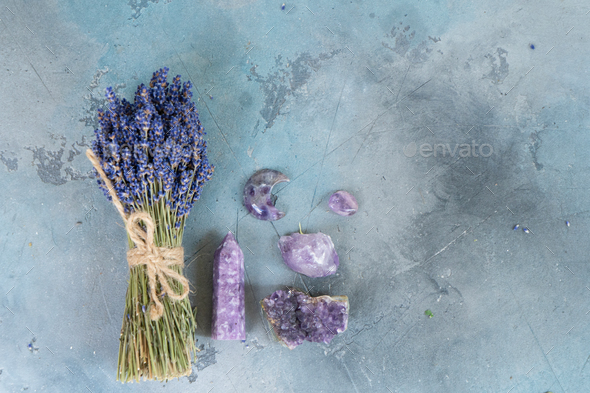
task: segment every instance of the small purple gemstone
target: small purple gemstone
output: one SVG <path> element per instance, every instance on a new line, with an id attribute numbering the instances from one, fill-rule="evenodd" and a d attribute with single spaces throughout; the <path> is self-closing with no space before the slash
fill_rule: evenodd
<path id="1" fill-rule="evenodd" d="M 274 205 L 271 192 L 274 185 L 283 182 L 288 182 L 289 180 L 285 175 L 277 171 L 268 169 L 262 169 L 254 174 L 247 182 L 244 188 L 244 204 L 248 211 L 257 219 L 262 220 L 274 221 L 284 217 L 285 213 L 278 210 Z"/>
<path id="2" fill-rule="evenodd" d="M 337 254 L 333 243 L 329 235 L 319 232 L 314 234 L 306 234 L 294 233 L 289 236 L 284 236 L 280 237 L 278 245 L 282 255 L 283 259 L 288 267 L 294 271 L 310 277 L 324 277 L 335 273 L 339 265 L 339 258 Z"/>
<path id="3" fill-rule="evenodd" d="M 346 191 L 340 190 L 331 195 L 330 199 L 328 204 L 331 210 L 338 214 L 342 216 L 350 216 L 356 213 L 358 209 L 358 203 L 354 196 Z"/>
<path id="4" fill-rule="evenodd" d="M 347 296 L 337 296 L 333 297 L 327 296 L 311 297 L 298 290 L 278 290 L 261 301 L 262 307 L 277 339 L 291 350 L 305 341 L 317 342 L 329 344 L 336 335 L 345 331 L 347 327 L 348 319 L 349 302 Z"/>

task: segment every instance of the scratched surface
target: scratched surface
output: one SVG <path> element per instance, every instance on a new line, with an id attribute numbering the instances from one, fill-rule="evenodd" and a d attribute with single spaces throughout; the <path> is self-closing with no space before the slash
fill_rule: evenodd
<path id="1" fill-rule="evenodd" d="M 342 1 L 298 3 L 247 0 L 159 1 L 44 2 L 7 0 L 0 7 L 0 233 L 0 391 L 183 392 L 582 392 L 590 386 L 590 269 L 588 265 L 590 126 L 589 115 L 590 13 L 588 4 L 580 1 L 542 2 L 398 1 Z M 195 288 L 190 300 L 198 307 L 198 353 L 191 376 L 169 382 L 122 386 L 114 380 L 127 276 L 125 234 L 116 213 L 88 175 L 91 167 L 83 154 L 91 140 L 107 85 L 124 97 L 131 98 L 137 86 L 163 65 L 192 80 L 216 173 L 191 213 L 185 237 L 187 276 Z M 258 301 L 285 285 L 294 285 L 317 295 L 347 295 L 350 300 L 350 327 L 328 345 L 306 343 L 291 351 L 271 341 L 265 331 Z M 210 339 L 212 254 L 228 230 L 236 231 L 246 259 L 247 342 L 215 342 Z M 342 263 L 336 275 L 316 280 L 297 276 L 282 263 L 276 236 L 296 231 L 300 222 L 306 232 L 323 231 L 333 238 Z M 241 204 L 242 187 L 250 175 L 259 168 L 274 168 L 293 179 L 277 187 L 277 206 L 288 214 L 274 226 L 249 217 Z M 359 212 L 348 219 L 328 212 L 327 197 L 339 188 L 349 190 L 359 200 Z"/>

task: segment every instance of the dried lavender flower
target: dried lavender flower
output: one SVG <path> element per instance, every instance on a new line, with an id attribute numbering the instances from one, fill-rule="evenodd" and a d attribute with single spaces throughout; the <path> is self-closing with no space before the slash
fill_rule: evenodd
<path id="1" fill-rule="evenodd" d="M 155 72 L 148 87 L 143 84 L 138 86 L 133 103 L 117 98 L 112 88 L 105 89 L 108 105 L 105 110 L 99 109 L 99 129 L 95 130 L 96 139 L 92 145 L 93 152 L 98 157 L 105 172 L 113 184 L 117 194 L 128 213 L 153 207 L 164 197 L 171 203 L 165 206 L 174 214 L 172 225 L 176 230 L 183 227 L 184 219 L 189 213 L 195 201 L 199 199 L 204 183 L 210 180 L 214 169 L 210 164 L 207 157 L 207 145 L 204 139 L 205 133 L 200 121 L 195 105 L 192 101 L 191 81 L 181 84 L 180 75 L 174 77 L 171 85 L 167 81 L 168 68 L 163 68 Z M 99 185 L 109 200 L 111 199 L 104 184 L 95 171 Z"/>
<path id="2" fill-rule="evenodd" d="M 133 103 L 117 98 L 112 88 L 106 88 L 107 107 L 98 111 L 99 129 L 94 130 L 96 138 L 92 143 L 92 150 L 112 187 L 117 198 L 122 202 L 125 215 L 142 212 L 148 213 L 156 227 L 153 242 L 156 247 L 177 248 L 181 246 L 185 221 L 195 201 L 200 198 L 203 185 L 212 177 L 213 169 L 208 160 L 205 134 L 192 98 L 191 81 L 182 83 L 179 75 L 173 78 L 172 83 L 167 82 L 168 67 L 155 71 L 149 85 L 138 85 Z M 156 292 L 163 305 L 163 317 L 156 320 L 150 318 L 148 295 L 150 291 L 144 265 L 131 266 L 120 340 L 117 379 L 126 382 L 143 378 L 165 380 L 191 374 L 191 357 L 196 351 L 194 336 L 196 320 L 188 296 L 176 301 L 160 287 Z M 98 185 L 111 202 L 111 194 L 95 169 Z M 172 291 L 180 291 L 183 285 L 176 282 L 170 283 Z M 170 268 L 182 276 L 182 266 L 176 265 Z M 134 243 L 129 239 L 129 248 L 134 248 Z"/>

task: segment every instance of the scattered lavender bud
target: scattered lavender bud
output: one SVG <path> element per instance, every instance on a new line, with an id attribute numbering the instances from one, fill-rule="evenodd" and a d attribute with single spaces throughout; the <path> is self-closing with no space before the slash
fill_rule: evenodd
<path id="1" fill-rule="evenodd" d="M 295 348 L 304 341 L 308 341 L 329 344 L 336 335 L 345 331 L 347 327 L 349 304 L 347 296 L 337 296 L 333 297 L 327 296 L 311 297 L 298 290 L 278 290 L 261 301 L 261 305 L 271 326 L 275 337 L 284 345 L 291 349 Z"/>
<path id="2" fill-rule="evenodd" d="M 339 258 L 335 250 L 334 245 L 329 235 L 320 232 L 312 234 L 306 234 L 294 233 L 289 236 L 281 236 L 278 243 L 283 259 L 288 267 L 294 271 L 310 277 L 324 277 L 335 273 L 339 265 Z"/>
<path id="3" fill-rule="evenodd" d="M 517 224 L 513 227 L 513 230 L 517 230 L 520 226 L 521 225 Z"/>
<path id="4" fill-rule="evenodd" d="M 356 213 L 358 209 L 358 205 L 357 201 L 354 196 L 346 191 L 340 190 L 331 195 L 328 204 L 331 210 L 338 214 L 342 216 L 350 216 Z"/>
<path id="5" fill-rule="evenodd" d="M 565 222 L 567 227 L 570 227 L 570 222 L 566 220 L 566 222 Z"/>
<path id="6" fill-rule="evenodd" d="M 212 321 L 212 339 L 219 340 L 245 340 L 245 298 L 244 275 L 244 255 L 233 234 L 229 232 L 215 252 L 213 266 L 213 299 L 212 306 L 213 310 Z"/>
<path id="7" fill-rule="evenodd" d="M 248 211 L 256 218 L 260 220 L 264 220 L 275 221 L 285 216 L 285 213 L 275 208 L 271 192 L 274 185 L 283 182 L 288 182 L 289 180 L 285 175 L 277 171 L 268 169 L 262 169 L 254 174 L 247 182 L 244 188 L 244 204 Z"/>
<path id="8" fill-rule="evenodd" d="M 285 6 L 286 6 L 284 2 L 281 7 L 282 10 L 285 10 Z"/>
<path id="9" fill-rule="evenodd" d="M 524 227 L 523 228 L 523 232 L 527 233 L 528 234 L 530 232 L 528 228 Z"/>

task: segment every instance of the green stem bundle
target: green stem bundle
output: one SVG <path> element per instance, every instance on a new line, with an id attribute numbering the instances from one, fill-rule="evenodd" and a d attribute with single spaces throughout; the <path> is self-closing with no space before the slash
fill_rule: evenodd
<path id="1" fill-rule="evenodd" d="M 155 321 L 151 320 L 149 310 L 150 303 L 147 272 L 144 265 L 131 267 L 129 283 L 126 295 L 125 310 L 120 339 L 117 379 L 122 382 L 140 381 L 142 379 L 163 381 L 188 375 L 192 372 L 191 361 L 196 349 L 194 334 L 196 327 L 196 319 L 188 297 L 176 302 L 156 289 L 157 294 L 162 297 L 164 308 L 163 316 Z M 136 211 L 143 210 L 150 214 L 156 226 L 154 237 L 155 247 L 181 247 L 184 224 L 184 217 L 178 218 L 165 204 L 166 197 L 159 201 L 150 205 L 146 203 L 136 207 Z M 182 291 L 181 284 L 172 280 L 168 282 L 174 291 L 178 293 Z M 182 275 L 182 267 L 175 266 L 171 268 Z M 175 229 L 176 220 L 181 220 L 180 229 Z M 135 246 L 129 241 L 130 249 Z"/>

